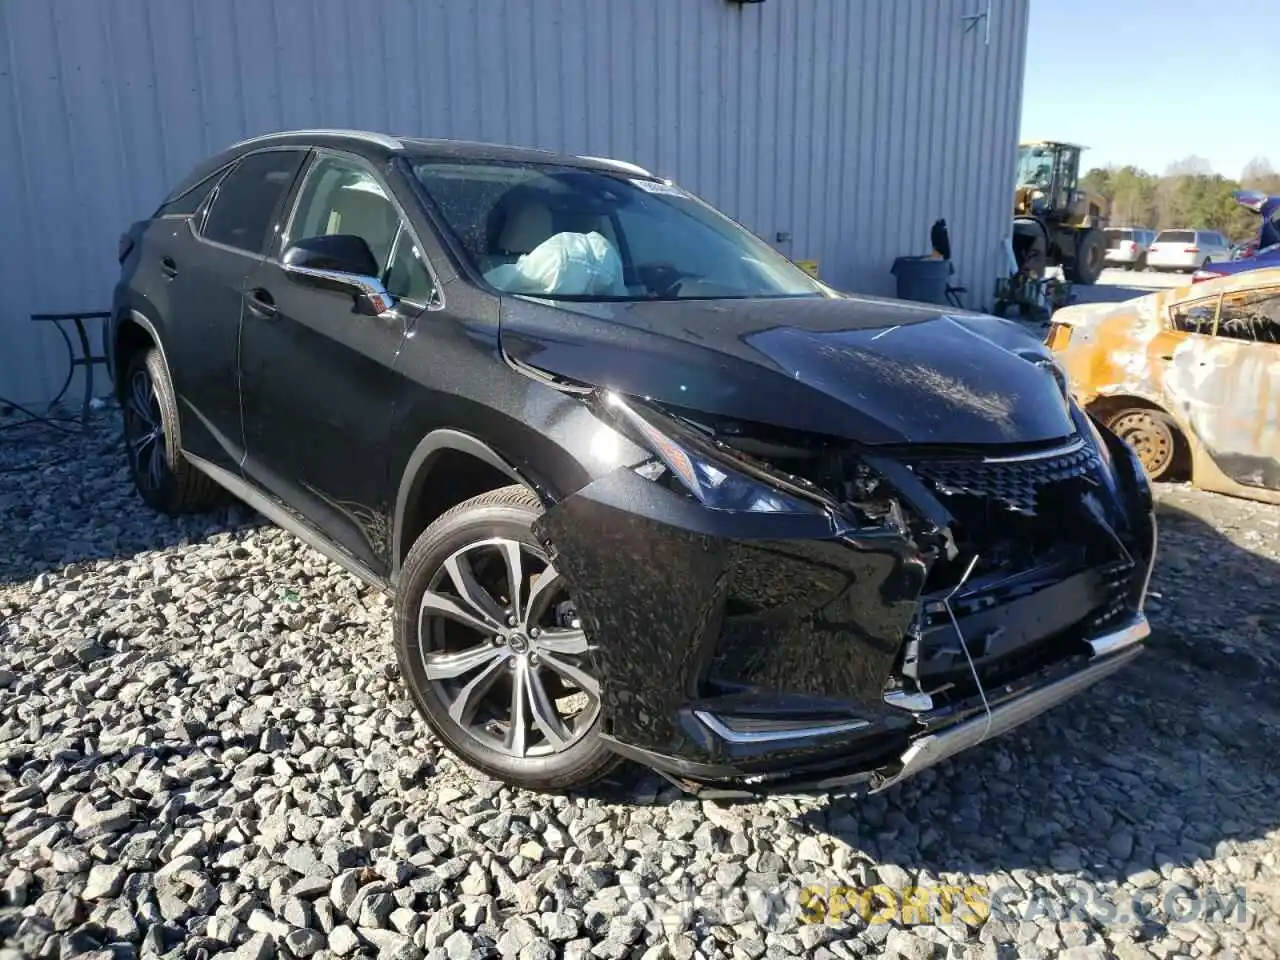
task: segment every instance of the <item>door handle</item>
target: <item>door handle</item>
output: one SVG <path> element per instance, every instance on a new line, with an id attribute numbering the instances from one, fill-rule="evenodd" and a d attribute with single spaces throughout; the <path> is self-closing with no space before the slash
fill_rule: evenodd
<path id="1" fill-rule="evenodd" d="M 277 308 L 272 297 L 269 292 L 261 288 L 256 288 L 246 293 L 247 303 L 251 311 L 263 318 L 270 318 L 276 315 Z"/>
<path id="2" fill-rule="evenodd" d="M 1164 361 L 1173 361 L 1173 354 L 1161 354 L 1163 355 L 1158 355 L 1157 359 Z"/>
<path id="3" fill-rule="evenodd" d="M 164 256 L 161 260 L 161 273 L 168 279 L 172 279 L 176 277 L 178 273 L 178 269 L 175 261 L 169 256 Z"/>

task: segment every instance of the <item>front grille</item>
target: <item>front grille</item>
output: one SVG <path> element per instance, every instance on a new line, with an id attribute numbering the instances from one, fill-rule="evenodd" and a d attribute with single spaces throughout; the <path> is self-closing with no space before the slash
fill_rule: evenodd
<path id="1" fill-rule="evenodd" d="M 926 590 L 948 590 L 956 584 L 968 559 L 976 555 L 975 581 L 984 575 L 1031 569 L 1053 560 L 1067 571 L 1114 559 L 1110 533 L 1105 530 L 1105 523 L 1087 504 L 1090 493 L 1102 486 L 1102 465 L 1096 451 L 1081 439 L 1066 447 L 1008 458 L 951 456 L 911 459 L 905 463 L 953 516 L 952 532 L 960 555 L 952 560 L 938 558 L 931 568 Z"/>
<path id="2" fill-rule="evenodd" d="M 937 493 L 945 497 L 960 496 L 980 498 L 1018 514 L 1034 517 L 1042 503 L 1042 496 L 1047 489 L 1071 480 L 1093 480 L 1100 466 L 1099 459 L 1091 446 L 1083 443 L 1069 450 L 1041 457 L 1002 460 L 966 459 L 956 458 L 919 460 L 906 464 Z"/>
<path id="3" fill-rule="evenodd" d="M 1116 535 L 1107 518 L 1104 467 L 1094 447 L 1082 439 L 1041 452 L 1003 458 L 953 455 L 912 458 L 903 462 L 951 515 L 956 557 L 936 556 L 930 567 L 924 592 L 926 601 L 951 594 L 967 570 L 970 579 L 952 604 L 984 687 L 992 690 L 1026 673 L 1068 657 L 1088 654 L 1082 638 L 1101 632 L 1127 614 L 1127 592 L 1133 564 L 1117 551 Z M 934 616 L 927 612 L 922 625 L 925 631 L 919 653 L 920 681 L 926 690 L 953 683 L 946 696 L 963 698 L 976 692 L 968 662 L 945 613 Z M 1033 613 L 1036 602 L 1050 605 L 1043 615 Z M 998 615 L 1009 610 L 1008 633 Z M 1024 641 L 1013 644 L 1017 631 L 1026 630 Z M 1078 584 L 1073 593 L 1064 594 L 1069 580 Z M 1012 607 L 1035 598 L 1016 615 Z"/>
<path id="4" fill-rule="evenodd" d="M 1106 599 L 1105 605 L 1092 615 L 1087 624 L 1085 632 L 1089 635 L 1097 635 L 1131 616 L 1129 608 L 1129 598 L 1135 565 L 1131 560 L 1126 559 L 1115 561 L 1099 570 Z"/>

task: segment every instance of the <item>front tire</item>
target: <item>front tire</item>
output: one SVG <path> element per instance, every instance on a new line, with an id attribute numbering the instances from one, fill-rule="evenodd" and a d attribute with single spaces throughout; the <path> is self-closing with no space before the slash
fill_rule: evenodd
<path id="1" fill-rule="evenodd" d="M 135 487 L 144 501 L 154 509 L 170 515 L 203 512 L 216 505 L 221 491 L 213 481 L 190 464 L 182 454 L 178 439 L 178 415 L 175 395 L 162 354 L 155 346 L 132 355 L 125 372 L 122 408 L 123 429 L 127 455 Z"/>
<path id="2" fill-rule="evenodd" d="M 1064 269 L 1064 273 L 1069 281 L 1085 285 L 1093 285 L 1099 278 L 1103 269 L 1105 258 L 1105 239 L 1100 231 L 1091 229 L 1080 232 L 1076 238 L 1074 257 Z"/>
<path id="3" fill-rule="evenodd" d="M 531 527 L 543 510 L 536 496 L 524 486 L 511 486 L 477 496 L 445 512 L 413 544 L 404 564 L 395 599 L 395 643 L 402 676 L 419 711 L 440 740 L 464 762 L 506 783 L 544 792 L 577 789 L 597 781 L 622 761 L 599 736 L 603 723 L 599 682 L 591 643 L 582 628 L 566 584 L 555 571 Z"/>

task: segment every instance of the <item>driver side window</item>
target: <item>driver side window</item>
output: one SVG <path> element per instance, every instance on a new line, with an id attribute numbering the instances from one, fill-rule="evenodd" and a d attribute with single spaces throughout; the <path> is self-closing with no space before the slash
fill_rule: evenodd
<path id="1" fill-rule="evenodd" d="M 355 235 L 364 240 L 381 270 L 380 278 L 393 296 L 427 303 L 433 291 L 431 276 L 396 208 L 377 181 L 360 163 L 343 158 L 330 156 L 319 159 L 310 170 L 303 188 L 289 233 L 290 241 L 313 237 L 338 234 Z"/>

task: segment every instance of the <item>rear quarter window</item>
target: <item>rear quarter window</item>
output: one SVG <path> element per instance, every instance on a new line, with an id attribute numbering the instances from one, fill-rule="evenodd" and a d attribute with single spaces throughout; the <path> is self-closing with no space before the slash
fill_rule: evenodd
<path id="1" fill-rule="evenodd" d="M 1173 329 L 1183 332 L 1207 334 L 1211 332 L 1219 301 L 1218 294 L 1210 297 L 1172 305 L 1169 309 L 1170 322 Z"/>
<path id="2" fill-rule="evenodd" d="M 227 171 L 227 167 L 224 167 L 187 189 L 170 197 L 154 212 L 153 217 L 179 216 L 189 216 L 195 213 L 209 196 L 217 184 Z"/>

